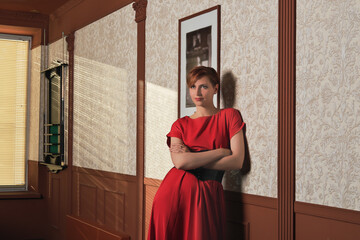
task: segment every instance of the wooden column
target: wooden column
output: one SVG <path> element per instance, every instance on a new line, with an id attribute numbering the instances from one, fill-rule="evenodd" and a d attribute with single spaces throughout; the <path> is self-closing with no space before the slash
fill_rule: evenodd
<path id="1" fill-rule="evenodd" d="M 68 172 L 67 170 L 68 178 L 68 209 L 67 213 L 72 213 L 72 180 L 73 146 L 73 116 L 74 108 L 73 110 L 74 94 L 74 49 L 75 33 L 73 32 L 66 37 L 67 45 L 67 50 L 69 54 L 69 64 L 68 68 L 69 72 L 68 74 L 69 78 L 68 91 Z"/>
<path id="2" fill-rule="evenodd" d="M 279 67 L 278 71 L 279 77 L 278 91 L 279 96 L 278 115 L 278 200 L 278 240 L 287 240 L 294 239 L 294 212 L 295 190 L 295 101 L 295 66 L 296 20 L 296 0 L 279 0 Z"/>
<path id="3" fill-rule="evenodd" d="M 147 0 L 136 0 L 133 6 L 134 10 L 136 11 L 135 20 L 137 23 L 137 125 L 136 130 L 137 134 L 136 139 L 137 143 L 136 148 L 136 162 L 137 190 L 138 194 L 137 201 L 137 227 L 138 225 L 136 240 L 144 239 L 143 233 L 144 225 L 144 156 L 145 122 L 145 32 L 146 14 Z"/>

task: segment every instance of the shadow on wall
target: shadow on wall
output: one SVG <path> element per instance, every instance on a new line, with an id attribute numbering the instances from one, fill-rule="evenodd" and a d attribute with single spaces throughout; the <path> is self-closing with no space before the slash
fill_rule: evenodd
<path id="1" fill-rule="evenodd" d="M 225 188 L 232 191 L 241 192 L 242 188 L 242 177 L 250 172 L 251 166 L 251 161 L 247 138 L 246 135 L 246 125 L 244 131 L 245 153 L 245 157 L 242 170 L 238 170 L 228 171 L 225 175 Z M 243 207 L 233 209 L 228 209 L 227 212 L 232 212 L 231 216 L 228 216 L 227 223 L 227 239 L 246 239 L 248 232 L 243 228 L 239 229 L 239 223 L 241 227 L 244 221 L 244 211 Z M 224 73 L 222 77 L 221 88 L 220 88 L 223 101 L 224 105 L 224 108 L 233 108 L 236 98 L 235 92 L 236 92 L 236 80 L 234 74 L 230 71 Z M 236 219 L 232 219 L 233 216 L 236 216 Z M 238 224 L 231 224 L 235 222 Z"/>
<path id="2" fill-rule="evenodd" d="M 235 93 L 236 87 L 236 79 L 232 72 L 228 70 L 222 77 L 221 92 L 223 99 L 225 109 L 226 108 L 232 108 L 234 105 L 236 97 Z M 247 175 L 250 171 L 251 166 L 250 164 L 251 160 L 250 155 L 247 138 L 246 135 L 246 127 L 245 125 L 244 131 L 245 153 L 245 157 L 243 167 L 237 174 L 240 179 L 242 175 Z"/>

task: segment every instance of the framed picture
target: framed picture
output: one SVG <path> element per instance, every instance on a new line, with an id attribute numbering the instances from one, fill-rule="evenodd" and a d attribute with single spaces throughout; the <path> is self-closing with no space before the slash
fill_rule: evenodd
<path id="1" fill-rule="evenodd" d="M 178 108 L 178 117 L 189 116 L 195 112 L 196 108 L 191 99 L 188 88 L 186 84 L 186 78 L 187 74 L 193 67 L 203 65 L 201 66 L 213 67 L 220 75 L 220 5 L 208 9 L 179 20 L 179 73 Z M 220 105 L 220 93 L 214 95 L 214 104 L 218 109 Z"/>

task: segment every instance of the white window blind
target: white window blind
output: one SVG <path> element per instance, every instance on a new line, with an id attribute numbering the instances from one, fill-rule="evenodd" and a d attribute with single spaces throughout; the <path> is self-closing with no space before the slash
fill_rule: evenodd
<path id="1" fill-rule="evenodd" d="M 0 39 L 0 189 L 5 187 L 12 188 L 26 185 L 26 181 L 25 177 L 26 167 L 25 163 L 26 143 L 26 121 L 27 99 L 27 90 L 29 46 L 29 41 L 14 40 L 4 39 Z"/>

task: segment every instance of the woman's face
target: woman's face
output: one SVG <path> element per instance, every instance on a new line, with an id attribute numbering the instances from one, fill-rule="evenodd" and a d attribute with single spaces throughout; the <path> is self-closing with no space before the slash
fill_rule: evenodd
<path id="1" fill-rule="evenodd" d="M 196 81 L 189 89 L 190 95 L 192 100 L 196 106 L 208 107 L 212 107 L 213 105 L 213 98 L 214 94 L 216 94 L 218 89 L 218 85 L 217 83 L 214 87 L 211 83 L 208 77 L 204 76 Z"/>

